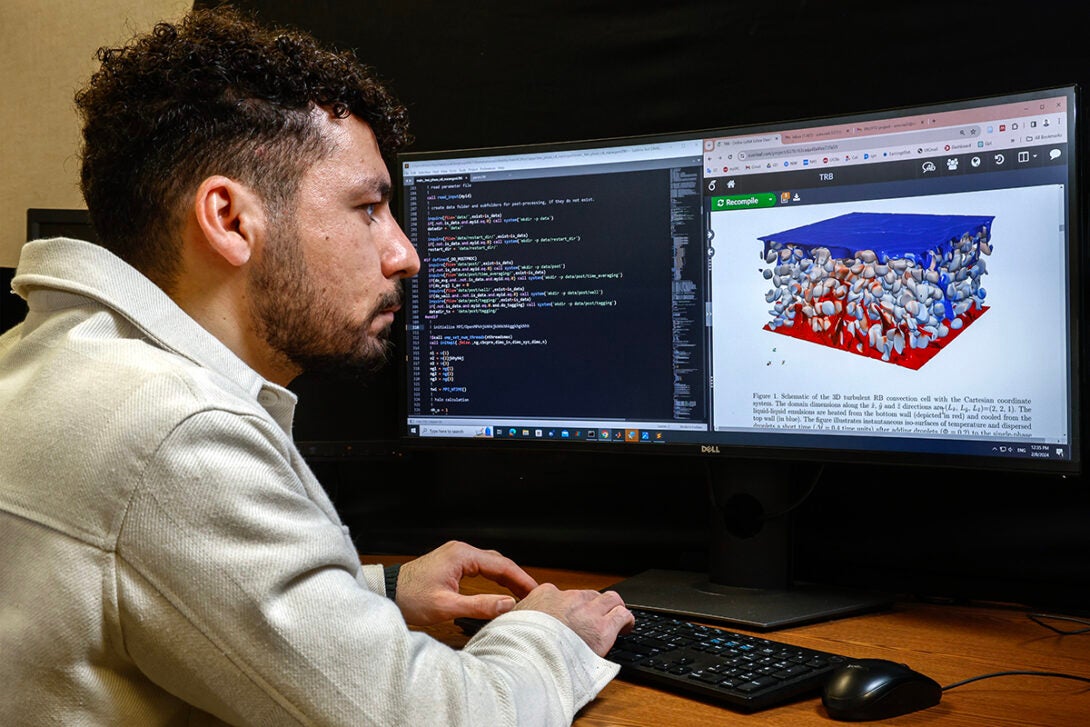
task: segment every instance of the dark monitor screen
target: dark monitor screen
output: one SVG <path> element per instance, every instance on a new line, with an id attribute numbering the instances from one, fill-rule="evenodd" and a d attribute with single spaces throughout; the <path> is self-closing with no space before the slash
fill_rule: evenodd
<path id="1" fill-rule="evenodd" d="M 26 240 L 31 240 L 55 237 L 67 237 L 92 241 L 97 240 L 87 209 L 35 208 L 28 208 L 27 213 L 27 219 Z"/>
<path id="2" fill-rule="evenodd" d="M 86 209 L 28 208 L 26 216 L 26 241 L 61 236 L 95 241 L 96 237 Z M 15 272 L 14 268 L 0 268 L 0 332 L 7 330 L 23 320 L 28 312 L 25 301 L 13 293 L 10 286 Z"/>
<path id="3" fill-rule="evenodd" d="M 809 121 L 648 137 L 512 148 L 402 154 L 399 163 L 402 223 L 421 256 L 421 273 L 408 283 L 403 433 L 410 444 L 659 449 L 676 453 L 960 465 L 1072 472 L 1078 471 L 1078 242 L 1075 88 L 1065 88 Z"/>
<path id="4" fill-rule="evenodd" d="M 821 467 L 830 462 L 869 465 L 858 472 L 880 479 L 883 467 L 913 466 L 1071 474 L 1081 472 L 1080 425 L 1081 228 L 1075 86 L 818 119 L 633 138 L 403 154 L 398 159 L 401 220 L 421 259 L 420 274 L 407 282 L 400 434 L 405 448 L 526 452 L 556 451 L 706 457 L 711 494 L 726 524 L 711 545 L 709 578 L 669 572 L 644 573 L 617 586 L 631 605 L 769 628 L 842 615 L 885 604 L 882 595 L 801 592 L 790 582 L 790 510 L 814 480 L 784 463 Z"/>

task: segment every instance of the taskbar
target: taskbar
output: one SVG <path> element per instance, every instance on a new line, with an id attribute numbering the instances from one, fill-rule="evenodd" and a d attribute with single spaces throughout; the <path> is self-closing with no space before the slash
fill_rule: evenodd
<path id="1" fill-rule="evenodd" d="M 468 425 L 456 424 L 411 424 L 408 429 L 409 437 L 467 437 L 496 439 L 591 442 L 664 443 L 671 440 L 678 432 L 665 429 L 649 428 L 580 426 L 540 425 L 514 425 L 505 423 L 492 425 L 472 424 Z"/>
<path id="2" fill-rule="evenodd" d="M 573 443 L 664 445 L 669 444 L 698 446 L 708 454 L 727 453 L 737 447 L 836 452 L 898 452 L 911 455 L 928 455 L 1003 459 L 1026 459 L 1071 462 L 1074 453 L 1069 443 L 1023 440 L 971 439 L 928 435 L 922 431 L 908 437 L 902 432 L 888 431 L 831 435 L 827 433 L 762 429 L 720 431 L 710 432 L 704 428 L 635 425 L 619 426 L 573 426 L 536 423 L 524 424 L 504 422 L 492 424 L 469 423 L 411 423 L 406 431 L 409 438 L 476 439 Z"/>

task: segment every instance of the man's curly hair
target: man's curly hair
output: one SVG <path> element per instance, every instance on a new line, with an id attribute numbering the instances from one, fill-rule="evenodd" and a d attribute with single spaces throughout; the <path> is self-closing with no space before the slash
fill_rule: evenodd
<path id="1" fill-rule="evenodd" d="M 217 173 L 243 182 L 257 191 L 273 214 L 293 199 L 301 174 L 328 151 L 311 112 L 319 106 L 339 117 L 356 116 L 371 125 L 383 154 L 388 157 L 410 141 L 405 109 L 354 54 L 322 46 L 316 39 L 301 31 L 263 26 L 229 7 L 192 11 L 178 23 L 159 23 L 152 31 L 119 48 L 99 48 L 100 68 L 75 98 L 83 123 L 81 187 L 99 242 L 161 285 L 170 286 L 180 257 L 175 237 L 196 189 L 206 177 Z"/>

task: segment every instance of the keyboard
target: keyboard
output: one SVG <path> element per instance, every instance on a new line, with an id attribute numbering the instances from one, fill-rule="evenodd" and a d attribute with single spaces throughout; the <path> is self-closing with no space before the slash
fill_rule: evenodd
<path id="1" fill-rule="evenodd" d="M 678 694 L 700 698 L 740 711 L 752 712 L 780 705 L 808 696 L 817 696 L 829 674 L 840 665 L 850 661 L 846 656 L 792 645 L 761 637 L 738 633 L 692 622 L 650 611 L 630 608 L 635 616 L 635 624 L 631 633 L 620 635 L 606 658 L 621 666 L 620 678 L 653 686 Z M 474 634 L 487 621 L 459 617 L 455 622 L 468 634 Z"/>
<path id="2" fill-rule="evenodd" d="M 632 632 L 620 636 L 606 658 L 621 665 L 621 678 L 649 684 L 665 690 L 706 699 L 737 710 L 751 712 L 776 706 L 807 696 L 817 696 L 830 672 L 849 660 L 845 656 L 787 644 L 761 637 L 737 633 L 680 619 L 650 611 L 632 609 L 636 619 Z"/>

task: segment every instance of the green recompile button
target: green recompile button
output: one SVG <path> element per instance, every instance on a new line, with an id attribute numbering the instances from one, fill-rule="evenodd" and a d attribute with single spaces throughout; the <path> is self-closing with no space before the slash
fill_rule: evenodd
<path id="1" fill-rule="evenodd" d="M 770 207 L 776 205 L 776 195 L 772 193 L 760 193 L 758 194 L 723 196 L 712 196 L 711 201 L 711 210 L 715 211 L 737 209 Z"/>

